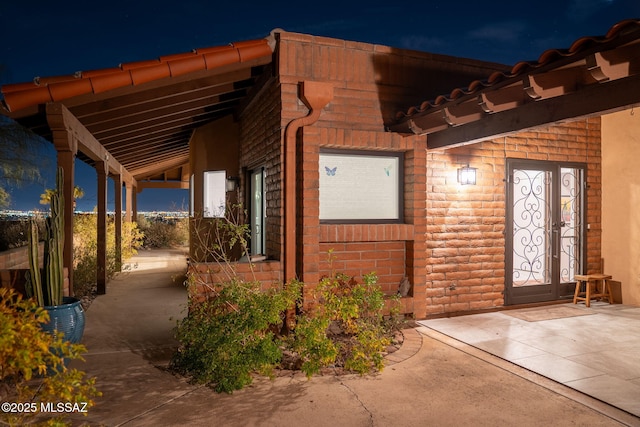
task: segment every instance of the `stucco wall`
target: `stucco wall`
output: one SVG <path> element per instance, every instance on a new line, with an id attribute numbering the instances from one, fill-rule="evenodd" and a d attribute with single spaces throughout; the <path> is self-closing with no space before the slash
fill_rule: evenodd
<path id="1" fill-rule="evenodd" d="M 623 304 L 640 305 L 640 212 L 640 169 L 637 164 L 640 157 L 640 110 L 633 114 L 631 109 L 602 117 L 602 176 L 602 202 L 603 234 L 602 249 L 606 274 L 612 275 L 614 280 L 621 282 Z"/>
<path id="2" fill-rule="evenodd" d="M 194 176 L 193 187 L 193 197 L 194 215 L 191 224 L 191 234 L 190 257 L 195 260 L 207 260 L 211 257 L 210 245 L 212 245 L 209 227 L 211 220 L 203 217 L 203 175 L 205 171 L 225 170 L 227 177 L 239 177 L 239 128 L 231 116 L 227 116 L 196 130 L 193 135 L 190 142 L 190 160 L 191 170 Z M 227 202 L 231 205 L 237 203 L 235 192 L 226 192 Z"/>

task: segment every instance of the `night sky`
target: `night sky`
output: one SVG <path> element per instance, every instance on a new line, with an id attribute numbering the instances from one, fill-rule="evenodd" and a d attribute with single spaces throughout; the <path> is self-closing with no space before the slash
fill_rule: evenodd
<path id="1" fill-rule="evenodd" d="M 519 61 L 537 59 L 543 51 L 552 48 L 567 48 L 579 37 L 605 34 L 613 24 L 624 19 L 640 18 L 640 0 L 539 0 L 532 2 L 430 0 L 397 2 L 361 1 L 287 2 L 214 2 L 207 0 L 78 2 L 22 1 L 4 1 L 0 9 L 0 85 L 31 81 L 34 77 L 72 74 L 76 71 L 113 67 L 121 63 L 149 59 L 204 47 L 222 45 L 237 41 L 262 38 L 275 28 L 304 33 L 496 62 L 512 65 Z M 55 164 L 53 148 L 45 154 L 53 158 L 43 170 L 44 183 L 11 189 L 12 209 L 24 210 L 44 207 L 38 204 L 39 194 L 54 184 Z M 188 192 L 184 190 L 147 190 L 138 195 L 138 211 L 188 209 Z M 78 201 L 78 210 L 92 210 L 96 203 L 95 171 L 79 161 L 76 167 L 76 182 L 85 190 L 85 197 Z M 109 187 L 109 208 L 113 208 L 113 187 Z"/>

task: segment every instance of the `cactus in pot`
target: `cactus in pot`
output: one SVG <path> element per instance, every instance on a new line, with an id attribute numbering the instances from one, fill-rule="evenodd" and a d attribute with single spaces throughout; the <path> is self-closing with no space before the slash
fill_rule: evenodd
<path id="1" fill-rule="evenodd" d="M 63 172 L 62 168 L 58 168 L 56 179 L 56 191 L 51 194 L 50 203 L 51 210 L 50 215 L 46 220 L 46 228 L 44 248 L 43 274 L 39 267 L 38 242 L 38 227 L 32 219 L 28 230 L 29 254 L 29 270 L 26 275 L 25 289 L 28 297 L 34 297 L 40 306 L 55 306 L 63 304 L 64 278 L 63 256 L 64 240 L 64 221 Z"/>

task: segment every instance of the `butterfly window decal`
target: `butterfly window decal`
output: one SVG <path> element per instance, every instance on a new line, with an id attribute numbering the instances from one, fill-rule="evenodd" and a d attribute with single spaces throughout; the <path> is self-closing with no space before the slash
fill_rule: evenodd
<path id="1" fill-rule="evenodd" d="M 330 168 L 326 166 L 325 165 L 325 169 L 327 176 L 335 176 L 337 170 L 337 166 L 333 167 L 334 168 Z"/>

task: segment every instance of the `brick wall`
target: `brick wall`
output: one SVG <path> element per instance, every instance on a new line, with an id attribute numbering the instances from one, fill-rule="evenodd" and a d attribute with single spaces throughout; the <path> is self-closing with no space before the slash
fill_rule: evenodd
<path id="1" fill-rule="evenodd" d="M 282 272 L 281 263 L 277 261 L 265 261 L 263 262 L 247 263 L 235 262 L 227 264 L 221 263 L 190 263 L 188 267 L 188 273 L 194 280 L 194 286 L 190 291 L 190 297 L 195 298 L 199 298 L 210 293 L 211 286 L 228 282 L 232 276 L 246 282 L 261 282 L 263 290 L 282 283 Z"/>
<path id="2" fill-rule="evenodd" d="M 29 267 L 28 249 L 25 245 L 25 247 L 16 248 L 1 252 L 0 253 L 0 270 L 15 269 L 21 269 Z M 39 243 L 39 259 L 43 260 L 44 243 Z"/>
<path id="3" fill-rule="evenodd" d="M 266 205 L 266 254 L 268 258 L 280 260 L 282 256 L 283 215 L 282 192 L 282 184 L 283 178 L 281 144 L 284 130 L 281 125 L 281 111 L 280 86 L 277 80 L 273 77 L 262 83 L 260 89 L 240 116 L 240 155 L 241 181 L 241 193 L 246 194 L 247 188 L 246 173 L 257 167 L 265 167 Z"/>
<path id="4" fill-rule="evenodd" d="M 600 119 L 594 118 L 587 121 L 577 121 L 555 126 L 542 127 L 508 137 L 447 150 L 429 151 L 427 155 L 427 232 L 426 236 L 427 282 L 427 314 L 432 315 L 445 313 L 471 311 L 504 306 L 505 266 L 505 219 L 506 209 L 505 158 L 512 158 L 587 163 L 587 205 L 586 219 L 591 228 L 587 233 L 587 272 L 599 271 L 600 265 L 601 216 L 600 211 L 601 178 L 600 165 Z M 460 187 L 456 183 L 456 169 L 468 163 L 477 169 L 477 185 Z"/>
<path id="5" fill-rule="evenodd" d="M 327 250 L 333 247 L 336 258 L 333 269 L 358 276 L 375 270 L 386 293 L 395 293 L 402 276 L 407 275 L 413 285 L 410 296 L 403 302 L 406 312 L 422 318 L 426 315 L 426 242 L 426 152 L 425 137 L 403 136 L 385 131 L 385 123 L 391 121 L 396 111 L 429 94 L 442 90 L 442 85 L 466 84 L 472 76 L 486 75 L 488 68 L 477 62 L 466 64 L 457 63 L 451 58 L 398 50 L 380 46 L 297 34 L 285 33 L 282 37 L 277 58 L 282 94 L 282 127 L 286 126 L 291 120 L 306 115 L 308 110 L 298 97 L 299 81 L 310 80 L 332 83 L 335 97 L 322 112 L 317 122 L 304 128 L 298 139 L 298 189 L 297 272 L 309 290 L 330 268 L 326 260 Z M 318 161 L 321 148 L 402 152 L 404 156 L 404 193 L 403 220 L 401 224 L 323 224 L 319 222 Z M 435 81 L 426 77 L 436 72 L 447 81 Z"/>
<path id="6" fill-rule="evenodd" d="M 320 276 L 331 276 L 335 272 L 340 272 L 360 279 L 366 274 L 375 272 L 378 278 L 378 283 L 385 294 L 392 295 L 396 293 L 400 282 L 406 274 L 406 250 L 404 241 L 356 241 L 358 242 L 330 243 L 320 243 L 320 255 L 319 272 Z"/>
<path id="7" fill-rule="evenodd" d="M 452 149 L 427 152 L 427 137 L 395 135 L 384 130 L 395 112 L 478 78 L 486 77 L 492 70 L 482 63 L 441 56 L 402 51 L 386 47 L 291 33 L 282 33 L 275 55 L 274 74 L 263 81 L 240 115 L 240 165 L 244 172 L 259 166 L 267 166 L 267 256 L 283 262 L 283 198 L 283 142 L 287 126 L 292 120 L 306 116 L 309 112 L 299 95 L 300 81 L 330 82 L 335 96 L 322 111 L 317 122 L 302 128 L 297 134 L 296 219 L 296 276 L 306 284 L 305 299 L 317 281 L 331 269 L 326 260 L 327 251 L 332 248 L 337 259 L 334 263 L 349 274 L 358 275 L 378 269 L 385 291 L 392 293 L 403 275 L 407 275 L 413 285 L 411 296 L 403 301 L 406 312 L 421 318 L 432 315 L 488 309 L 504 306 L 505 232 L 505 166 L 507 157 L 588 163 L 588 205 L 587 220 L 591 226 L 587 241 L 588 272 L 598 270 L 600 258 L 600 129 L 599 118 L 540 128 L 509 137 Z M 404 217 L 401 224 L 325 224 L 319 221 L 319 152 L 323 148 L 404 152 Z M 457 186 L 455 172 L 462 163 L 478 168 L 478 184 L 461 189 Z"/>

